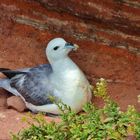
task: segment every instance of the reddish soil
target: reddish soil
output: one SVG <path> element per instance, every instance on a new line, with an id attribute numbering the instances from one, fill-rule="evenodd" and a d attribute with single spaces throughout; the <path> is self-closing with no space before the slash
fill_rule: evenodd
<path id="1" fill-rule="evenodd" d="M 133 54 L 122 49 L 112 48 L 95 43 L 91 41 L 77 40 L 73 37 L 64 35 L 60 33 L 54 33 L 47 30 L 39 30 L 33 27 L 26 25 L 19 24 L 15 22 L 11 19 L 15 13 L 22 14 L 30 15 L 30 10 L 35 9 L 48 14 L 45 9 L 38 4 L 32 2 L 32 7 L 30 2 L 12 0 L 1 0 L 0 3 L 0 67 L 3 67 L 13 69 L 35 66 L 39 64 L 47 63 L 48 62 L 45 55 L 45 49 L 47 44 L 49 40 L 55 37 L 64 37 L 65 39 L 78 44 L 80 47 L 78 51 L 70 54 L 70 56 L 85 73 L 92 84 L 94 85 L 99 78 L 104 77 L 108 82 L 108 87 L 109 95 L 120 105 L 122 110 L 126 109 L 128 105 L 135 105 L 136 109 L 140 111 L 140 106 L 137 102 L 137 97 L 140 93 L 140 57 Z M 17 132 L 26 125 L 20 119 L 27 113 L 20 113 L 12 109 L 8 109 L 0 108 L 0 140 L 7 140 L 11 138 L 9 132 Z M 96 105 L 101 106 L 102 102 L 98 99 L 94 97 L 93 101 Z M 57 13 L 53 12 L 49 12 L 49 15 L 60 17 L 62 16 Z M 68 17 L 67 15 L 62 18 L 75 20 L 75 17 Z M 3 92 L 1 90 L 0 94 Z"/>

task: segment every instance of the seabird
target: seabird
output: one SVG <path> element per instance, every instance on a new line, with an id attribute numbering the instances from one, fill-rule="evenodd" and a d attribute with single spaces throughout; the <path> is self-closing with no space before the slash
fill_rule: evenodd
<path id="1" fill-rule="evenodd" d="M 91 101 L 91 94 L 90 85 L 87 79 L 83 73 L 80 69 L 71 59 L 68 55 L 72 50 L 76 49 L 76 45 L 67 42 L 62 38 L 55 38 L 50 41 L 47 46 L 46 50 L 46 54 L 49 61 L 49 64 L 45 64 L 37 66 L 38 67 L 20 69 L 15 71 L 5 68 L 0 68 L 0 72 L 4 74 L 7 78 L 0 79 L 0 88 L 2 88 L 8 91 L 17 96 L 20 96 L 26 104 L 27 108 L 34 112 L 43 112 L 55 114 L 61 114 L 61 112 L 55 102 L 53 102 L 50 98 L 50 96 L 61 101 L 62 102 L 67 105 L 70 106 L 73 111 L 77 112 L 81 111 L 84 104 Z"/>

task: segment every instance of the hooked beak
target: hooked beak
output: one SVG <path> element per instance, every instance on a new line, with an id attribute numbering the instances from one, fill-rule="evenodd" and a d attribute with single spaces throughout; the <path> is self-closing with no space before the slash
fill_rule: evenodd
<path id="1" fill-rule="evenodd" d="M 76 44 L 73 44 L 68 42 L 65 44 L 65 48 L 69 48 L 75 51 L 80 47 Z"/>

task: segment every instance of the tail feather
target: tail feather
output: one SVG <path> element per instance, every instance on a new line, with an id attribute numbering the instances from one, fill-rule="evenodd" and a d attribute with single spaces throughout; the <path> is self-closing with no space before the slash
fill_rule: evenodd
<path id="1" fill-rule="evenodd" d="M 7 79 L 0 79 L 0 88 L 4 88 L 4 87 L 6 80 Z"/>
<path id="2" fill-rule="evenodd" d="M 10 79 L 4 78 L 6 79 L 0 79 L 0 88 L 2 88 L 17 96 L 19 96 L 20 95 L 16 89 L 12 87 L 11 87 L 10 83 Z"/>
<path id="3" fill-rule="evenodd" d="M 9 69 L 5 68 L 0 68 L 0 72 L 2 73 L 10 79 L 15 76 L 19 74 L 27 74 L 27 72 L 17 71 L 13 71 Z"/>
<path id="4" fill-rule="evenodd" d="M 9 70 L 11 69 L 5 68 L 0 68 L 0 72 Z"/>

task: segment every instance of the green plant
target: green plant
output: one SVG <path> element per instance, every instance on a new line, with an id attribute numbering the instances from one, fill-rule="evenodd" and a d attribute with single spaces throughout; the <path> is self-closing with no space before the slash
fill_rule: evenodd
<path id="1" fill-rule="evenodd" d="M 12 138 L 14 140 L 121 140 L 125 139 L 128 135 L 133 135 L 137 137 L 137 139 L 140 139 L 140 113 L 139 113 L 135 110 L 134 106 L 128 106 L 128 110 L 124 112 L 120 111 L 120 109 L 118 105 L 113 101 L 110 98 L 107 94 L 107 85 L 105 80 L 103 79 L 99 79 L 101 80 L 97 83 L 95 88 L 93 92 L 95 97 L 96 96 L 102 98 L 105 103 L 104 107 L 102 108 L 98 108 L 92 104 L 90 103 L 86 104 L 83 108 L 83 113 L 77 114 L 71 110 L 68 106 L 62 103 L 58 103 L 58 106 L 62 112 L 63 112 L 61 116 L 60 115 L 62 121 L 60 123 L 50 122 L 51 123 L 46 122 L 42 114 L 34 115 L 30 115 L 30 117 L 29 118 L 35 122 L 35 124 L 28 120 L 29 125 L 30 123 L 30 127 L 20 132 L 16 135 L 13 135 Z"/>

